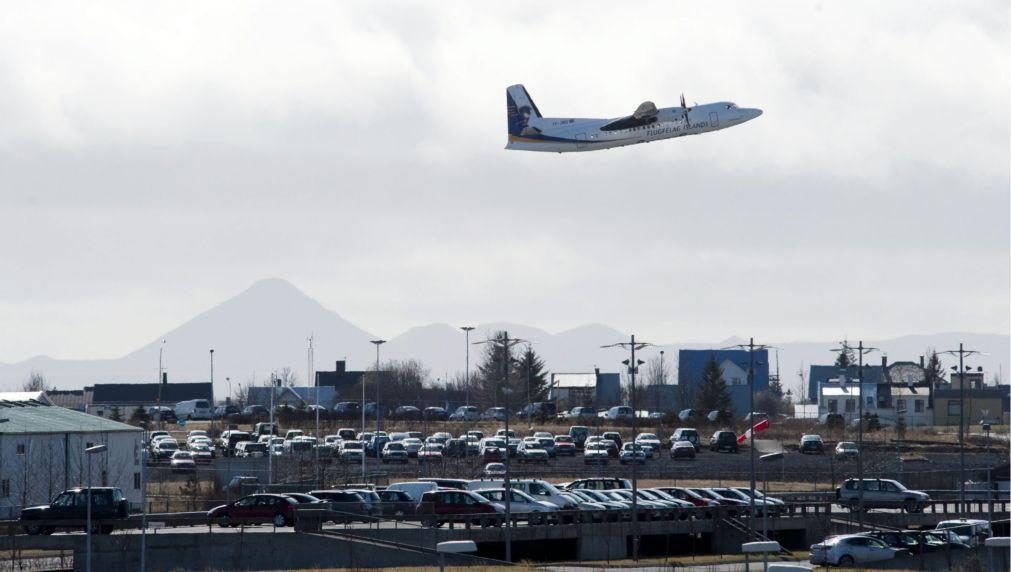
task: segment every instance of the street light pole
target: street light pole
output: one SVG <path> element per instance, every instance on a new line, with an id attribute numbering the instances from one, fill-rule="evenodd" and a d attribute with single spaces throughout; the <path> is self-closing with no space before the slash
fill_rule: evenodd
<path id="1" fill-rule="evenodd" d="M 385 343 L 385 340 L 378 339 L 369 341 L 376 346 L 376 358 L 375 381 L 374 379 L 376 394 L 376 435 L 378 435 L 380 428 L 380 392 L 379 388 L 380 377 L 379 373 L 380 367 L 380 346 Z M 376 451 L 377 459 L 378 459 L 380 451 Z"/>
<path id="2" fill-rule="evenodd" d="M 864 355 L 875 351 L 879 348 L 864 347 L 862 340 L 859 340 L 857 348 L 858 366 L 857 370 L 858 398 L 858 443 L 857 466 L 858 498 L 857 514 L 858 524 L 862 529 L 864 514 L 864 495 L 863 462 L 864 449 L 863 438 L 865 393 L 863 392 L 865 375 L 863 361 Z M 838 351 L 841 355 L 845 355 L 847 351 L 852 349 L 844 339 L 840 348 L 831 351 Z"/>
<path id="3" fill-rule="evenodd" d="M 107 450 L 106 444 L 100 444 L 87 447 L 85 451 L 88 462 L 87 488 L 87 499 L 86 522 L 87 533 L 86 544 L 86 572 L 91 572 L 92 548 L 91 549 L 92 526 L 91 522 L 92 504 L 91 455 L 103 452 Z"/>
<path id="4" fill-rule="evenodd" d="M 163 361 L 163 351 L 167 340 L 163 339 L 159 348 L 159 370 L 157 384 L 158 382 L 158 391 L 157 402 L 158 406 L 157 411 L 159 429 L 163 429 L 162 418 L 163 417 L 161 407 L 164 374 Z"/>
<path id="5" fill-rule="evenodd" d="M 503 351 L 503 382 L 501 391 L 505 398 L 505 475 L 504 479 L 505 501 L 505 516 L 506 522 L 505 531 L 505 561 L 512 562 L 512 544 L 511 540 L 513 524 L 512 520 L 510 466 L 510 445 L 509 420 L 510 416 L 509 397 L 513 392 L 509 382 L 509 369 L 511 361 L 510 350 L 512 346 L 521 343 L 529 343 L 524 340 L 516 338 L 510 339 L 507 331 L 503 331 L 501 336 L 474 344 L 501 344 Z"/>
<path id="6" fill-rule="evenodd" d="M 210 373 L 211 399 L 211 425 L 212 433 L 213 435 L 213 430 L 216 425 L 215 420 L 214 382 L 214 349 L 209 349 Z"/>
<path id="7" fill-rule="evenodd" d="M 639 554 L 638 513 L 637 457 L 638 447 L 635 440 L 637 429 L 637 404 L 636 399 L 635 376 L 638 366 L 645 362 L 636 361 L 635 351 L 651 345 L 649 342 L 636 341 L 633 333 L 629 342 L 623 342 L 602 346 L 602 348 L 618 347 L 624 349 L 630 349 L 630 359 L 621 362 L 627 366 L 630 377 L 630 390 L 631 396 L 630 403 L 632 410 L 632 520 L 632 559 L 637 562 Z"/>
<path id="8" fill-rule="evenodd" d="M 470 404 L 470 388 L 469 365 L 469 333 L 476 328 L 469 326 L 459 328 L 465 332 L 465 394 L 466 396 L 465 403 L 468 407 Z"/>
<path id="9" fill-rule="evenodd" d="M 965 431 L 966 427 L 964 415 L 965 411 L 965 394 L 966 374 L 964 361 L 964 357 L 981 353 L 976 350 L 966 350 L 963 343 L 959 343 L 959 350 L 951 350 L 940 353 L 951 355 L 958 355 L 959 359 L 958 373 L 960 382 L 959 387 L 959 448 L 960 456 L 959 489 L 960 493 L 959 497 L 960 513 L 964 514 L 966 510 L 965 501 Z"/>

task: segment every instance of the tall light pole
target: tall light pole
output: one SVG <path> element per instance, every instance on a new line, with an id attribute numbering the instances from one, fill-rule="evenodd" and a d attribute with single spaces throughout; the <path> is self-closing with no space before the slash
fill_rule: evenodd
<path id="1" fill-rule="evenodd" d="M 963 357 L 981 353 L 976 350 L 966 350 L 963 343 L 960 343 L 958 350 L 950 350 L 939 353 L 951 355 L 958 355 L 959 359 L 959 364 L 958 368 L 960 384 L 959 385 L 959 430 L 960 476 L 959 480 L 960 502 L 960 513 L 965 513 L 965 441 L 965 421 L 964 417 L 965 407 L 965 396 L 966 370 Z"/>
<path id="2" fill-rule="evenodd" d="M 322 474 L 320 470 L 319 459 L 319 448 L 322 443 L 320 435 L 320 426 L 319 386 L 314 369 L 314 335 L 310 335 L 308 339 L 308 361 L 307 384 L 308 386 L 308 378 L 312 376 L 315 396 L 315 434 L 316 444 L 314 448 L 314 468 L 317 478 L 317 485 L 322 487 Z"/>
<path id="3" fill-rule="evenodd" d="M 387 341 L 380 339 L 375 340 L 370 340 L 370 343 L 374 344 L 376 349 L 376 365 L 374 383 L 375 383 L 376 403 L 376 434 L 378 435 L 380 428 L 380 388 L 380 346 Z M 377 459 L 379 456 L 380 451 L 376 451 Z"/>
<path id="4" fill-rule="evenodd" d="M 470 347 L 469 336 L 470 332 L 476 328 L 469 326 L 464 326 L 459 328 L 465 332 L 465 347 L 466 351 L 465 364 L 465 390 L 466 398 L 465 403 L 468 407 L 470 404 L 470 389 L 469 366 L 469 345 Z"/>
<path id="5" fill-rule="evenodd" d="M 209 349 L 210 373 L 211 397 L 211 427 L 213 432 L 215 421 L 214 382 L 214 349 Z"/>
<path id="6" fill-rule="evenodd" d="M 270 436 L 268 440 L 268 487 L 272 486 L 273 474 L 273 449 L 274 447 L 273 438 L 275 434 L 274 415 L 274 398 L 276 390 L 276 375 L 272 371 L 270 379 L 270 409 L 269 414 L 270 432 Z"/>
<path id="7" fill-rule="evenodd" d="M 159 426 L 159 430 L 163 427 L 162 422 L 162 412 L 161 407 L 164 372 L 163 363 L 163 351 L 167 340 L 163 339 L 159 347 L 159 370 L 157 384 L 158 382 L 158 393 L 157 402 L 158 406 L 157 413 Z"/>
<path id="8" fill-rule="evenodd" d="M 877 350 L 877 348 L 865 347 L 860 339 L 857 348 L 858 366 L 857 370 L 858 384 L 858 444 L 857 467 L 858 493 L 858 526 L 862 527 L 863 522 L 864 502 L 863 459 L 864 452 L 863 437 L 865 392 L 863 392 L 864 378 L 863 355 Z M 844 341 L 839 348 L 831 350 L 844 354 L 848 351 L 853 349 Z"/>
<path id="9" fill-rule="evenodd" d="M 507 562 L 512 562 L 511 530 L 513 526 L 511 506 L 511 497 L 509 427 L 510 410 L 508 397 L 514 392 L 509 383 L 509 371 L 511 360 L 510 351 L 511 347 L 520 343 L 529 343 L 524 340 L 516 338 L 510 338 L 507 331 L 503 331 L 500 337 L 479 342 L 474 344 L 494 344 L 502 347 L 503 367 L 503 380 L 501 391 L 505 397 L 505 438 L 506 444 L 504 485 L 505 495 L 505 516 L 506 520 L 505 533 L 505 558 Z"/>
<path id="10" fill-rule="evenodd" d="M 632 416 L 632 449 L 633 453 L 632 474 L 632 559 L 637 562 L 639 553 L 637 486 L 637 454 L 638 447 L 635 441 L 637 430 L 637 418 L 638 414 L 636 400 L 635 375 L 639 366 L 645 362 L 636 360 L 635 354 L 636 350 L 653 345 L 647 342 L 636 342 L 634 333 L 630 338 L 630 342 L 623 342 L 601 346 L 603 348 L 619 347 L 623 349 L 630 349 L 630 359 L 621 362 L 627 366 L 630 377 L 630 385 Z"/>
<path id="11" fill-rule="evenodd" d="M 91 559 L 92 551 L 91 547 L 92 527 L 91 521 L 92 503 L 91 456 L 98 453 L 104 452 L 108 449 L 104 443 L 85 448 L 85 451 L 88 462 L 88 476 L 87 483 L 88 487 L 87 496 L 86 526 L 87 530 L 86 547 L 86 572 L 91 572 Z"/>

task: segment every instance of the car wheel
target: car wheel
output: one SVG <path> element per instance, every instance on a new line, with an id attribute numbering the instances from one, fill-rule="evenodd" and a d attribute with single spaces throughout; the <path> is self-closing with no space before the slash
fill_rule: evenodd
<path id="1" fill-rule="evenodd" d="M 922 509 L 916 501 L 909 500 L 904 503 L 904 507 L 905 512 L 910 513 L 919 513 Z"/>
<path id="2" fill-rule="evenodd" d="M 220 517 L 218 524 L 219 524 L 219 527 L 225 528 L 229 527 L 233 525 L 229 516 L 225 515 L 227 516 Z"/>
<path id="3" fill-rule="evenodd" d="M 840 557 L 838 562 L 838 566 L 845 568 L 851 568 L 854 564 L 854 558 L 849 555 L 844 555 Z"/>
<path id="4" fill-rule="evenodd" d="M 279 513 L 273 516 L 272 522 L 275 527 L 281 527 L 286 525 L 286 519 L 283 514 Z"/>
<path id="5" fill-rule="evenodd" d="M 101 526 L 101 534 L 105 534 L 106 535 L 111 534 L 114 530 L 114 525 L 105 525 Z"/>
<path id="6" fill-rule="evenodd" d="M 44 530 L 41 525 L 29 525 L 24 527 L 24 531 L 29 535 L 38 535 L 42 534 Z"/>

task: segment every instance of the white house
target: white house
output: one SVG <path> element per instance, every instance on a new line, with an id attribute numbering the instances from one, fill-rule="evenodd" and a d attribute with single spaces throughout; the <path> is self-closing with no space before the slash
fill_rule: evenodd
<path id="1" fill-rule="evenodd" d="M 139 506 L 141 502 L 141 481 L 143 438 L 142 429 L 96 416 L 32 400 L 22 401 L 0 400 L 0 519 L 17 518 L 22 507 L 48 503 L 59 493 L 68 488 L 86 485 L 120 487 L 131 505 Z M 107 451 L 90 455 L 85 454 L 85 449 L 94 444 L 106 444 Z M 90 456 L 90 479 L 88 473 L 89 461 Z"/>

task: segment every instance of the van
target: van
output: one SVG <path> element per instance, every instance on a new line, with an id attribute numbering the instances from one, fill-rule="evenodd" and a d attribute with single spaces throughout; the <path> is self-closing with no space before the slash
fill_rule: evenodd
<path id="1" fill-rule="evenodd" d="M 606 419 L 614 421 L 627 420 L 631 420 L 633 416 L 631 407 L 627 406 L 613 406 L 606 413 Z"/>
<path id="2" fill-rule="evenodd" d="M 421 496 L 426 492 L 433 491 L 439 489 L 439 485 L 434 482 L 409 481 L 409 482 L 394 483 L 386 487 L 386 490 L 394 490 L 404 492 L 410 496 L 415 503 L 420 503 Z"/>
<path id="3" fill-rule="evenodd" d="M 561 491 L 553 485 L 545 481 L 536 479 L 510 479 L 510 487 L 523 491 L 537 500 L 550 502 L 562 509 L 574 509 L 579 508 L 577 504 L 563 495 Z M 494 488 L 504 488 L 506 482 L 501 479 L 482 479 L 468 482 L 467 488 L 473 491 Z"/>
<path id="4" fill-rule="evenodd" d="M 210 402 L 205 399 L 194 399 L 177 403 L 174 407 L 174 413 L 178 419 L 195 420 L 210 420 L 212 417 L 212 408 Z"/>

